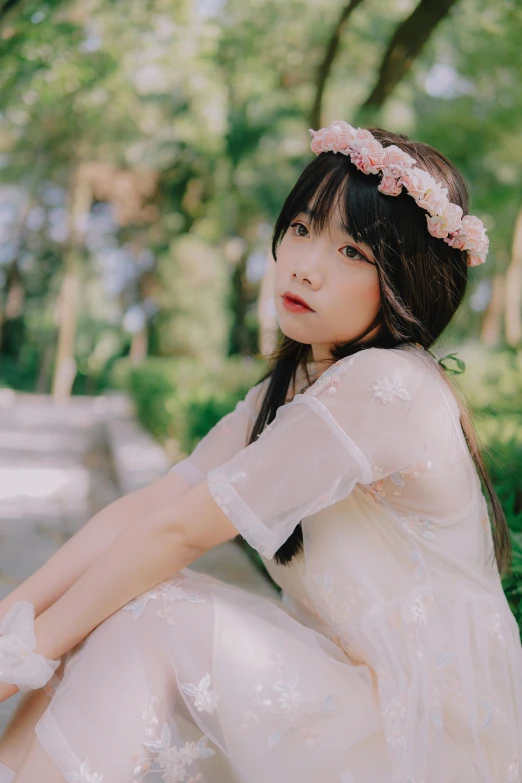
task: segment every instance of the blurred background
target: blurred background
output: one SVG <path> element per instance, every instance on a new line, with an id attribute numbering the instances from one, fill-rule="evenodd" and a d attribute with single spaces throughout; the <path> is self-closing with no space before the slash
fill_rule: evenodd
<path id="1" fill-rule="evenodd" d="M 262 357 L 274 347 L 277 327 L 271 289 L 273 265 L 269 247 L 273 223 L 288 192 L 311 157 L 309 131 L 341 118 L 355 125 L 378 124 L 434 145 L 460 167 L 471 189 L 471 214 L 479 215 L 488 228 L 492 247 L 486 264 L 472 269 L 468 297 L 437 348 L 438 354 L 457 353 L 455 381 L 472 406 L 488 465 L 510 525 L 515 553 L 514 570 L 505 581 L 506 594 L 522 628 L 522 108 L 521 71 L 522 9 L 519 0 L 171 0 L 0 1 L 0 541 L 0 588 L 7 593 L 96 510 L 117 494 L 150 480 L 193 449 L 200 438 L 257 382 L 266 367 Z"/>

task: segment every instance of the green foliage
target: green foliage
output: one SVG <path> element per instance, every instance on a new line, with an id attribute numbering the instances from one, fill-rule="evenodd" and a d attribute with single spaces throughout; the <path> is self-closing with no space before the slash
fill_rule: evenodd
<path id="1" fill-rule="evenodd" d="M 227 352 L 231 316 L 226 307 L 229 290 L 229 280 L 223 257 L 220 253 L 201 238 L 191 233 L 183 235 L 172 242 L 167 253 L 160 255 L 157 270 L 160 291 L 158 295 L 159 312 L 156 323 L 159 333 L 158 352 L 166 356 L 184 356 L 203 361 L 216 356 L 224 356 Z"/>
<path id="2" fill-rule="evenodd" d="M 142 424 L 178 458 L 191 452 L 199 440 L 225 415 L 234 408 L 238 400 L 244 397 L 249 388 L 257 382 L 264 370 L 264 363 L 239 357 L 233 357 L 213 367 L 186 358 L 176 359 L 155 357 L 146 360 L 138 366 L 133 366 L 130 359 L 122 359 L 114 364 L 111 375 L 114 387 L 128 389 L 135 403 L 137 415 Z"/>
<path id="3" fill-rule="evenodd" d="M 474 413 L 474 421 L 479 439 L 484 449 L 485 463 L 506 517 L 511 534 L 513 553 L 512 573 L 504 578 L 503 584 L 506 595 L 522 632 L 522 485 L 520 467 L 522 463 L 522 353 L 509 350 L 487 351 L 479 345 L 469 345 L 461 351 L 465 359 L 466 371 L 459 379 L 458 386 L 465 395 Z"/>

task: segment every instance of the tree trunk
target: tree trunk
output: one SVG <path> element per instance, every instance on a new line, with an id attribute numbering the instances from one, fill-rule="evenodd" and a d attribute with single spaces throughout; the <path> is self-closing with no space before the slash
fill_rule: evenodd
<path id="1" fill-rule="evenodd" d="M 139 365 L 146 359 L 148 351 L 148 331 L 146 327 L 145 328 L 134 334 L 132 338 L 129 354 L 133 365 Z"/>
<path id="2" fill-rule="evenodd" d="M 484 315 L 481 326 L 480 338 L 482 343 L 490 348 L 496 347 L 501 343 L 503 327 L 503 319 L 505 299 L 505 274 L 496 274 L 493 278 L 491 299 Z"/>
<path id="3" fill-rule="evenodd" d="M 0 6 L 0 23 L 2 23 L 10 12 L 21 5 L 21 0 L 5 0 Z"/>
<path id="4" fill-rule="evenodd" d="M 338 21 L 333 30 L 329 41 L 326 48 L 324 57 L 319 67 L 316 89 L 316 93 L 314 103 L 310 117 L 310 127 L 313 129 L 319 129 L 322 124 L 321 118 L 322 112 L 322 103 L 327 80 L 340 47 L 340 41 L 348 20 L 351 15 L 363 0 L 350 0 L 347 6 L 342 9 Z"/>
<path id="5" fill-rule="evenodd" d="M 507 343 L 513 347 L 519 347 L 522 341 L 522 208 L 518 211 L 513 239 L 511 260 L 506 273 L 505 325 Z"/>
<path id="6" fill-rule="evenodd" d="M 361 109 L 361 116 L 379 110 L 393 91 L 409 70 L 436 27 L 442 19 L 446 17 L 456 0 L 420 0 L 419 4 L 413 11 L 396 29 L 382 60 L 376 84 Z"/>
<path id="7" fill-rule="evenodd" d="M 74 356 L 75 337 L 80 288 L 81 255 L 83 250 L 83 237 L 79 223 L 90 211 L 92 195 L 89 185 L 75 171 L 72 176 L 69 194 L 69 240 L 64 259 L 65 272 L 59 297 L 59 328 L 55 367 L 52 385 L 52 395 L 56 401 L 64 401 L 69 398 L 76 373 L 76 362 Z"/>
<path id="8" fill-rule="evenodd" d="M 274 351 L 277 345 L 277 337 L 278 321 L 274 303 L 274 292 L 275 262 L 269 249 L 267 254 L 264 277 L 261 282 L 257 304 L 257 313 L 259 325 L 259 342 L 258 349 L 263 356 L 267 356 Z"/>
<path id="9" fill-rule="evenodd" d="M 6 320 L 19 318 L 23 312 L 25 297 L 25 291 L 23 279 L 18 265 L 19 257 L 25 241 L 25 226 L 26 220 L 33 203 L 31 194 L 27 199 L 18 217 L 16 238 L 17 246 L 15 256 L 6 274 L 5 291 L 5 300 L 3 310 L 0 306 L 0 353 L 2 352 L 2 348 L 4 341 L 3 331 Z"/>

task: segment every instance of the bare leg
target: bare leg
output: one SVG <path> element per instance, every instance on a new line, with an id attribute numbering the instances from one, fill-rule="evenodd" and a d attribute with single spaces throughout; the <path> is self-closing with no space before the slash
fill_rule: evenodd
<path id="1" fill-rule="evenodd" d="M 64 783 L 64 779 L 57 767 L 43 749 L 37 737 L 33 735 L 33 739 L 29 751 L 15 777 L 13 783 Z"/>
<path id="2" fill-rule="evenodd" d="M 24 694 L 3 735 L 0 739 L 0 761 L 5 764 L 13 770 L 18 770 L 28 752 L 34 737 L 34 727 L 49 704 L 49 699 L 41 688 Z"/>
<path id="3" fill-rule="evenodd" d="M 49 697 L 45 694 L 43 688 L 27 692 L 22 697 L 3 734 L 0 738 L 0 761 L 14 771 L 18 771 L 27 755 L 35 737 L 34 732 L 34 727 L 50 703 Z M 56 672 L 59 677 L 63 677 L 64 660 Z"/>

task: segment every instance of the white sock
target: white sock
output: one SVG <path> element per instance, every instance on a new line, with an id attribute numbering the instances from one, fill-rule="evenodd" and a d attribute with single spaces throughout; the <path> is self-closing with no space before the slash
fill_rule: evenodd
<path id="1" fill-rule="evenodd" d="M 15 772 L 9 767 L 0 761 L 0 783 L 12 783 L 15 776 Z"/>

